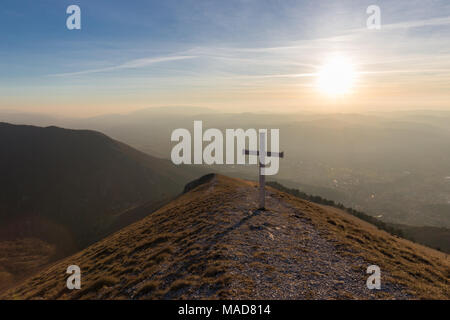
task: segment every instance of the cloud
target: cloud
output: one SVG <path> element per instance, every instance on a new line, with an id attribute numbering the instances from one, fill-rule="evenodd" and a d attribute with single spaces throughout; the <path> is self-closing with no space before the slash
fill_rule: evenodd
<path id="1" fill-rule="evenodd" d="M 420 27 L 433 26 L 437 26 L 446 25 L 450 24 L 450 16 L 448 17 L 444 17 L 428 19 L 402 22 L 385 25 L 382 25 L 382 29 L 392 30 L 395 29 L 404 29 Z"/>
<path id="2" fill-rule="evenodd" d="M 168 56 L 147 58 L 132 60 L 113 66 L 51 75 L 59 77 L 82 75 L 115 71 L 119 70 L 144 68 L 158 63 L 197 58 L 201 60 L 197 69 L 183 68 L 184 72 L 197 73 L 201 75 L 218 76 L 222 78 L 232 79 L 307 78 L 317 76 L 316 71 L 324 57 L 329 53 L 335 51 L 341 51 L 345 54 L 358 56 L 358 51 L 370 53 L 374 46 L 379 44 L 381 40 L 366 41 L 367 29 L 361 28 L 357 29 L 343 30 L 341 34 L 307 39 L 302 39 L 260 47 L 194 46 Z M 415 65 L 415 68 L 408 67 L 404 69 L 398 67 L 405 65 L 410 56 L 401 55 L 401 59 L 398 58 L 398 50 L 414 46 L 414 43 L 398 41 L 396 47 L 391 45 L 382 56 L 372 55 L 366 53 L 364 61 L 355 61 L 356 65 L 388 64 L 390 59 L 395 58 L 396 68 L 389 70 L 365 70 L 360 72 L 361 74 L 392 73 L 448 73 L 447 69 L 433 52 L 433 60 L 429 59 L 432 52 L 425 52 L 414 58 L 414 60 L 430 62 L 434 61 L 437 68 L 430 68 L 432 65 Z M 381 31 L 406 29 L 411 28 L 430 26 L 450 25 L 450 17 L 440 17 L 431 19 L 406 21 L 389 24 L 383 24 Z M 266 72 L 261 75 L 261 65 Z M 432 45 L 428 40 L 428 46 Z M 370 33 L 376 35 L 375 31 Z"/>
<path id="3" fill-rule="evenodd" d="M 94 69 L 85 70 L 76 72 L 53 74 L 50 76 L 72 76 L 89 74 L 113 71 L 127 69 L 135 69 L 142 68 L 158 63 L 172 61 L 182 60 L 196 58 L 196 56 L 188 55 L 180 55 L 178 56 L 156 57 L 145 58 L 128 61 L 119 65 L 109 67 Z"/>
<path id="4" fill-rule="evenodd" d="M 336 36 L 329 39 L 336 39 L 348 37 L 350 38 L 361 33 L 364 33 L 368 31 L 372 32 L 388 31 L 392 31 L 405 29 L 426 27 L 431 26 L 443 26 L 450 25 L 450 16 L 427 19 L 417 20 L 404 21 L 395 23 L 385 24 L 383 21 L 383 15 L 381 18 L 381 30 L 373 31 L 366 28 L 362 28 L 352 29 L 344 31 L 344 35 Z"/>

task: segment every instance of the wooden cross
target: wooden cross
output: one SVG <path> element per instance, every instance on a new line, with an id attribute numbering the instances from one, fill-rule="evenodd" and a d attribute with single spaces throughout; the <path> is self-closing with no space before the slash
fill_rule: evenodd
<path id="1" fill-rule="evenodd" d="M 284 158 L 284 152 L 272 152 L 270 151 L 266 152 L 266 132 L 262 130 L 259 134 L 259 150 L 256 151 L 252 150 L 246 150 L 248 149 L 243 150 L 244 155 L 249 155 L 258 156 L 259 180 L 259 209 L 264 211 L 265 207 L 265 175 L 262 174 L 262 170 L 265 166 L 265 156 L 271 157 L 275 157 Z"/>

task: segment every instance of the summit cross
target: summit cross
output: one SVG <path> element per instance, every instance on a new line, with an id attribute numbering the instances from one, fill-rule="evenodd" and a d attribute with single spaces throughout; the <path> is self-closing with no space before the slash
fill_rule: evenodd
<path id="1" fill-rule="evenodd" d="M 265 166 L 266 157 L 275 157 L 284 158 L 284 152 L 276 152 L 266 151 L 266 132 L 262 130 L 259 134 L 259 150 L 252 150 L 244 149 L 243 152 L 245 155 L 258 156 L 259 182 L 259 209 L 264 210 L 265 208 L 265 176 L 263 173 L 263 169 Z"/>

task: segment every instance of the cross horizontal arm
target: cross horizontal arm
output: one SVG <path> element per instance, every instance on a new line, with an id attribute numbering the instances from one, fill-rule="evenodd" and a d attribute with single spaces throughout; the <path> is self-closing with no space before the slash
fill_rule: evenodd
<path id="1" fill-rule="evenodd" d="M 269 157 L 275 157 L 284 158 L 284 152 L 273 152 L 269 151 L 265 154 Z M 246 148 L 244 151 L 243 149 L 243 154 L 248 155 L 259 156 L 259 151 L 247 150 Z"/>

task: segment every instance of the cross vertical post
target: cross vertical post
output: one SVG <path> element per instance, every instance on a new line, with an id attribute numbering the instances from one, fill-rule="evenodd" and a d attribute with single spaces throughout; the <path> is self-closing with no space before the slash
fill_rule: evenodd
<path id="1" fill-rule="evenodd" d="M 284 158 L 284 152 L 275 152 L 267 151 L 266 143 L 266 139 L 267 131 L 265 130 L 260 130 L 259 135 L 259 150 L 252 150 L 244 149 L 242 154 L 254 156 L 258 156 L 259 183 L 259 209 L 264 211 L 265 207 L 265 172 L 264 168 L 265 168 L 266 157 L 275 157 Z"/>
<path id="2" fill-rule="evenodd" d="M 265 131 L 261 131 L 259 135 L 259 155 L 258 159 L 259 173 L 259 208 L 264 210 L 265 206 L 265 176 L 263 173 L 263 168 L 265 164 L 266 146 L 266 133 Z"/>

